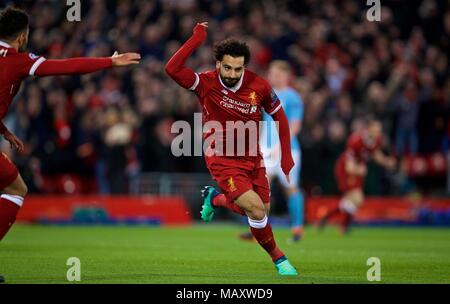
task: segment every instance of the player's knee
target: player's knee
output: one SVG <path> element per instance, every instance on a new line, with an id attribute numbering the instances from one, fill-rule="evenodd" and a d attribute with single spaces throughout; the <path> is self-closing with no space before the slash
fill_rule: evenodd
<path id="1" fill-rule="evenodd" d="M 270 203 L 264 203 L 265 211 L 267 216 L 269 216 L 270 212 Z"/>
<path id="2" fill-rule="evenodd" d="M 250 218 L 256 220 L 261 220 L 265 218 L 266 214 L 266 209 L 264 205 L 265 204 L 251 204 L 249 208 L 249 210 L 247 210 L 247 213 Z"/>
<path id="3" fill-rule="evenodd" d="M 26 196 L 28 192 L 28 188 L 21 178 L 17 184 L 16 183 L 15 191 L 16 193 L 13 194 L 23 197 L 25 197 Z"/>
<path id="4" fill-rule="evenodd" d="M 362 194 L 358 195 L 355 202 L 357 206 L 359 206 L 363 204 L 364 199 L 364 195 L 361 193 Z"/>
<path id="5" fill-rule="evenodd" d="M 364 193 L 363 195 L 362 191 L 355 191 L 352 198 L 354 203 L 358 206 L 362 204 L 364 199 Z"/>
<path id="6" fill-rule="evenodd" d="M 350 191 L 346 196 L 345 194 L 345 198 L 350 201 L 354 203 L 354 204 L 358 204 L 362 203 L 363 197 L 363 192 L 358 189 L 357 189 Z"/>
<path id="7" fill-rule="evenodd" d="M 23 197 L 25 197 L 28 193 L 28 188 L 25 183 L 22 183 L 19 189 L 20 194 L 19 195 Z"/>
<path id="8" fill-rule="evenodd" d="M 12 183 L 12 184 L 3 190 L 3 191 L 5 194 L 14 195 L 22 197 L 24 197 L 27 195 L 28 191 L 28 189 L 26 185 L 20 176 Z"/>

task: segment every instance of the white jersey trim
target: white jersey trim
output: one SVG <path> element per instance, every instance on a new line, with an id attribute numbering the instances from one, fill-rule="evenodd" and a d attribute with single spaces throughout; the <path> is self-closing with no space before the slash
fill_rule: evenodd
<path id="1" fill-rule="evenodd" d="M 30 76 L 34 76 L 34 74 L 39 66 L 47 59 L 43 57 L 40 57 L 33 65 L 30 70 L 29 73 Z"/>
<path id="2" fill-rule="evenodd" d="M 277 107 L 271 112 L 267 114 L 272 115 L 273 115 L 277 112 L 279 111 L 282 106 L 281 103 L 280 103 L 278 107 Z"/>
<path id="3" fill-rule="evenodd" d="M 12 48 L 11 45 L 5 42 L 0 40 L 0 46 L 7 48 Z"/>
<path id="4" fill-rule="evenodd" d="M 243 82 L 245 71 L 246 70 L 244 70 L 240 79 L 236 85 L 234 87 L 230 88 L 225 85 L 222 81 L 219 73 L 218 77 L 220 82 L 223 87 L 235 93 L 241 88 Z"/>
<path id="5" fill-rule="evenodd" d="M 198 74 L 196 73 L 195 72 L 196 79 L 194 83 L 189 89 L 189 90 L 194 91 L 197 87 L 199 84 L 200 78 Z"/>

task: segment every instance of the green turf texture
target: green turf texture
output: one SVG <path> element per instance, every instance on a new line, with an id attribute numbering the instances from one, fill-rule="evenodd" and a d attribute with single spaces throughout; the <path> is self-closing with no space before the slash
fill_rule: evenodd
<path id="1" fill-rule="evenodd" d="M 335 228 L 330 227 L 319 233 L 311 227 L 307 228 L 305 238 L 298 244 L 288 245 L 289 230 L 285 228 L 274 228 L 277 242 L 300 273 L 298 277 L 278 277 L 272 262 L 258 244 L 240 241 L 237 237 L 239 233 L 247 230 L 245 226 L 216 224 L 197 224 L 189 227 L 170 228 L 160 227 L 68 227 L 15 225 L 10 232 L 0 244 L 0 273 L 6 277 L 7 283 L 54 283 L 73 284 L 67 281 L 66 274 L 69 268 L 66 264 L 68 257 L 78 257 L 81 262 L 81 281 L 75 284 L 90 283 L 205 283 L 209 284 L 238 283 L 286 283 L 290 284 L 313 283 L 368 283 L 366 275 L 368 268 L 366 262 L 369 257 L 379 257 L 381 263 L 381 283 L 450 283 L 450 229 L 412 228 L 355 228 L 349 236 L 340 236 Z"/>

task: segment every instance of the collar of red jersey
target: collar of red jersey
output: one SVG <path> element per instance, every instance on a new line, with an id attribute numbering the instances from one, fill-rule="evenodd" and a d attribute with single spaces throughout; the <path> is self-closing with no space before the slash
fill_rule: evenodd
<path id="1" fill-rule="evenodd" d="M 240 79 L 237 84 L 233 87 L 231 88 L 224 85 L 221 79 L 220 74 L 221 73 L 218 73 L 218 77 L 220 82 L 223 87 L 235 93 L 239 90 L 242 85 L 245 72 L 245 70 L 244 70 Z"/>
<path id="2" fill-rule="evenodd" d="M 0 41 L 0 46 L 2 46 L 8 48 L 12 48 L 12 46 L 5 42 L 1 40 Z"/>
<path id="3" fill-rule="evenodd" d="M 364 134 L 363 139 L 364 142 L 366 146 L 370 147 L 368 148 L 373 148 L 375 146 L 376 142 L 376 140 L 372 139 L 366 134 Z"/>

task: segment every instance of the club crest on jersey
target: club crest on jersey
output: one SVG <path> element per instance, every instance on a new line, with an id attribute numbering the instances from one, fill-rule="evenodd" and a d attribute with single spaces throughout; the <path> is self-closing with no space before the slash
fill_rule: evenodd
<path id="1" fill-rule="evenodd" d="M 250 110 L 250 114 L 255 113 L 257 110 L 257 96 L 255 91 L 254 91 L 247 97 L 250 99 L 250 103 L 252 106 Z"/>
<path id="2" fill-rule="evenodd" d="M 40 57 L 32 53 L 29 53 L 29 56 L 31 60 L 35 60 L 39 58 Z"/>
<path id="3" fill-rule="evenodd" d="M 234 183 L 234 181 L 232 177 L 231 176 L 228 180 L 229 191 L 232 192 L 236 191 L 237 189 Z"/>
<path id="4" fill-rule="evenodd" d="M 256 105 L 257 96 L 255 91 L 254 91 L 249 95 L 248 99 L 249 97 L 251 105 Z"/>

